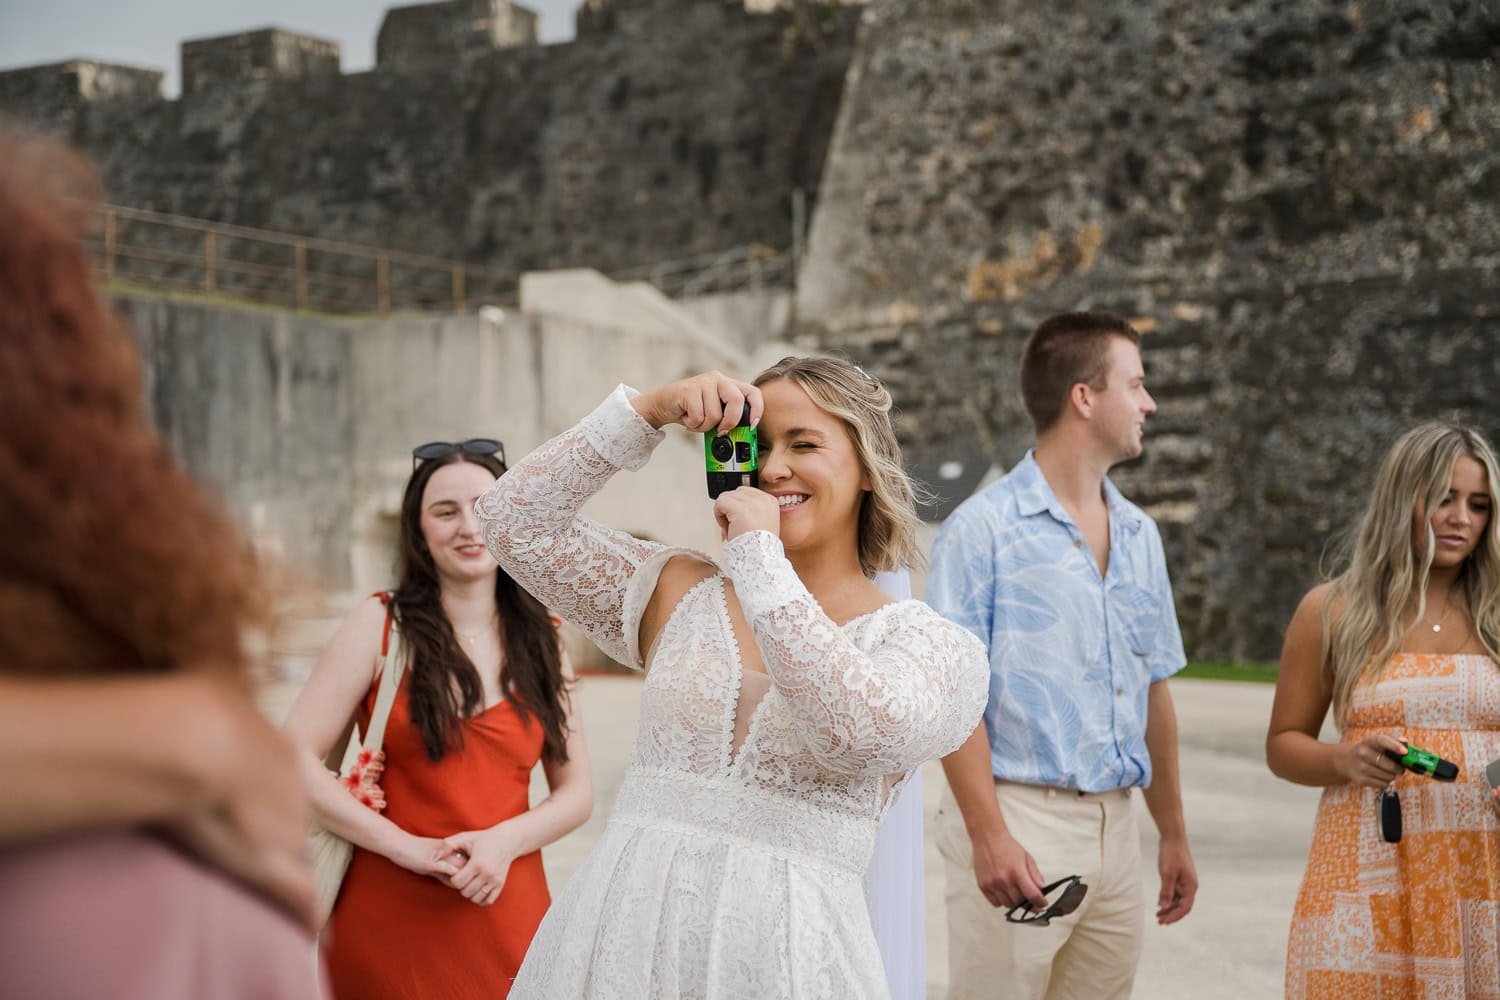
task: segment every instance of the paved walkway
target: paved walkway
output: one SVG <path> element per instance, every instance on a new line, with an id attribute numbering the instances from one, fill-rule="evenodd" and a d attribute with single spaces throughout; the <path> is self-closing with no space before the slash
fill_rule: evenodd
<path id="1" fill-rule="evenodd" d="M 1277 781 L 1264 767 L 1262 744 L 1272 696 L 1270 685 L 1182 680 L 1172 684 L 1179 719 L 1186 818 L 1202 885 L 1195 912 L 1172 928 L 1150 925 L 1134 995 L 1145 1000 L 1267 1000 L 1281 996 L 1281 975 L 1290 914 L 1308 848 L 1318 791 Z M 581 681 L 581 700 L 596 782 L 596 810 L 586 826 L 543 852 L 550 881 L 558 887 L 576 870 L 601 831 L 628 762 L 637 718 L 640 681 L 632 677 L 588 676 Z M 942 862 L 932 844 L 932 818 L 943 783 L 941 768 L 933 762 L 923 778 L 929 838 L 926 854 L 929 1000 L 946 1000 L 947 975 Z M 1155 835 L 1139 796 L 1149 898 L 1155 899 Z M 281 684 L 266 691 L 267 714 L 280 718 L 295 694 L 295 685 Z M 547 793 L 539 771 L 532 801 Z"/>

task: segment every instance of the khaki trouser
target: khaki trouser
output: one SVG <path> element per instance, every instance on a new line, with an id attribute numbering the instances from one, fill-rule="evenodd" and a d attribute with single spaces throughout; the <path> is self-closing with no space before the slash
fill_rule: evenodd
<path id="1" fill-rule="evenodd" d="M 972 865 L 972 846 L 951 790 L 945 789 L 938 817 L 938 847 L 945 860 L 950 982 L 949 1000 L 1106 1000 L 1129 997 L 1143 941 L 1146 904 L 1142 883 L 1138 831 L 1129 790 L 1083 795 L 1069 790 L 996 782 L 996 794 L 1009 831 L 1034 858 L 1046 884 L 1077 873 L 1088 886 L 1086 895 L 1076 912 L 1045 927 L 1007 923 L 1004 908 L 993 907 L 979 891 Z"/>

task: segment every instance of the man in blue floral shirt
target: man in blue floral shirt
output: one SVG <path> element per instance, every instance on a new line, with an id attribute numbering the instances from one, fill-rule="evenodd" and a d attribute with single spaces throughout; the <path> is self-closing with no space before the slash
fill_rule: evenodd
<path id="1" fill-rule="evenodd" d="M 968 628 L 988 646 L 991 664 L 990 696 L 982 723 L 968 742 L 943 762 L 949 785 L 939 817 L 939 845 L 946 862 L 952 1000 L 985 998 L 1128 998 L 1144 935 L 1144 901 L 1137 829 L 1129 796 L 1139 787 L 1160 833 L 1158 922 L 1181 920 L 1192 907 L 1198 884 L 1181 809 L 1175 717 L 1166 679 L 1186 664 L 1160 539 L 1155 523 L 1106 478 L 1111 466 L 1140 455 L 1144 423 L 1157 407 L 1145 387 L 1138 333 L 1123 319 L 1077 312 L 1043 321 L 1023 350 L 1022 395 L 1037 432 L 1036 446 L 1006 477 L 968 500 L 947 520 L 934 547 L 926 598 L 939 612 Z M 1021 923 L 1059 901 L 1067 883 L 1045 893 L 1050 884 L 1075 874 L 1088 886 L 1074 911 Z"/>

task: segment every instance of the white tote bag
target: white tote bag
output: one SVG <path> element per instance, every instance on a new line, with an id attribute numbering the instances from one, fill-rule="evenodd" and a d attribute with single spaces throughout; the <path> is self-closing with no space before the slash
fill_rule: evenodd
<path id="1" fill-rule="evenodd" d="M 386 632 L 382 643 L 385 656 L 376 702 L 373 708 L 368 730 L 362 741 L 357 725 L 353 726 L 340 766 L 341 779 L 349 776 L 355 769 L 362 750 L 377 752 L 381 749 L 386 726 L 404 665 L 404 658 L 399 633 L 388 610 Z M 353 843 L 313 823 L 309 835 L 318 909 L 318 924 L 320 928 L 326 924 L 333 908 L 352 857 Z"/>

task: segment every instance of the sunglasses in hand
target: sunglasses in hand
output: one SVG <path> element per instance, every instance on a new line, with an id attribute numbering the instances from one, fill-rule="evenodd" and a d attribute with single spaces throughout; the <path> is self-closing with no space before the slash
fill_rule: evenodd
<path id="1" fill-rule="evenodd" d="M 1082 901 L 1088 888 L 1077 874 L 1056 881 L 1044 887 L 1041 893 L 1050 900 L 1046 908 L 1033 912 L 1025 900 L 1010 908 L 1006 914 L 1006 920 L 1013 923 L 1047 927 L 1052 918 L 1065 916 L 1075 911 Z M 1053 892 L 1062 890 L 1055 899 L 1051 899 Z"/>

